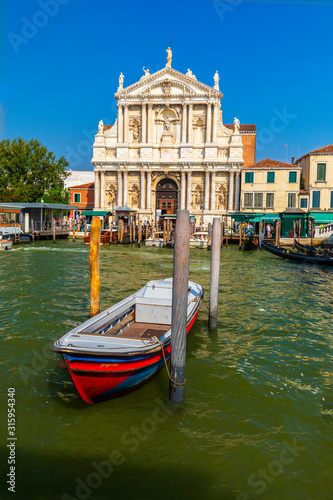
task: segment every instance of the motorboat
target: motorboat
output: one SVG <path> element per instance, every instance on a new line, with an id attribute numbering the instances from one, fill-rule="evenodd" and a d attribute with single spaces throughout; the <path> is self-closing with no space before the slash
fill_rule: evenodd
<path id="1" fill-rule="evenodd" d="M 190 248 L 207 248 L 208 244 L 208 232 L 203 231 L 199 232 L 193 233 L 190 238 Z"/>
<path id="2" fill-rule="evenodd" d="M 162 247 L 163 245 L 163 231 L 156 231 L 151 234 L 151 236 L 146 240 L 145 241 L 145 246 L 150 247 Z"/>
<path id="3" fill-rule="evenodd" d="M 4 235 L 0 234 L 0 250 L 11 250 L 13 243 L 10 238 L 10 235 Z"/>
<path id="4" fill-rule="evenodd" d="M 60 362 L 66 367 L 75 386 L 83 401 L 91 405 L 133 391 L 150 380 L 163 366 L 170 355 L 171 347 L 172 297 L 172 277 L 167 279 L 150 281 L 138 291 L 71 330 L 52 344 L 51 349 L 61 356 Z M 190 330 L 198 314 L 204 292 L 201 285 L 188 281 L 187 332 Z"/>

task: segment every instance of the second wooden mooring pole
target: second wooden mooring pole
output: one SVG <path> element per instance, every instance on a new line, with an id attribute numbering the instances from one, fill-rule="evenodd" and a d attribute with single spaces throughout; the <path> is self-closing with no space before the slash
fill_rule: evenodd
<path id="1" fill-rule="evenodd" d="M 169 397 L 172 402 L 183 402 L 184 398 L 186 343 L 187 317 L 188 291 L 189 261 L 189 244 L 190 236 L 189 211 L 185 210 L 177 210 L 177 214 L 175 230 L 174 258 L 173 269 L 173 284 L 172 307 L 171 344 L 170 380 L 169 393 Z"/>
<path id="2" fill-rule="evenodd" d="M 93 217 L 90 233 L 90 316 L 92 317 L 100 312 L 100 268 L 99 264 L 100 260 L 100 242 L 101 226 L 101 222 L 99 217 Z"/>
<path id="3" fill-rule="evenodd" d="M 221 237 L 221 223 L 219 218 L 214 218 L 213 221 L 211 252 L 210 280 L 209 310 L 209 328 L 217 328 L 218 299 L 219 289 L 220 258 L 220 253 L 221 249 L 220 245 Z"/>

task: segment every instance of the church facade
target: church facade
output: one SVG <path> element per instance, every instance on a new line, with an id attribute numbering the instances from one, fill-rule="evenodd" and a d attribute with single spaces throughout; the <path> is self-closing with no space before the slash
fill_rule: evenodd
<path id="1" fill-rule="evenodd" d="M 95 182 L 95 209 L 112 210 L 116 207 L 128 207 L 136 210 L 140 220 L 154 222 L 159 214 L 174 214 L 178 208 L 187 209 L 206 225 L 215 216 L 224 215 L 240 208 L 240 172 L 246 158 L 248 164 L 255 163 L 255 126 L 241 125 L 236 117 L 233 125 L 223 125 L 221 106 L 223 95 L 220 91 L 218 71 L 213 77 L 214 87 L 199 82 L 189 69 L 186 75 L 171 67 L 171 51 L 169 48 L 166 67 L 150 75 L 149 70 L 144 70 L 144 74 L 139 81 L 127 87 L 123 86 L 124 76 L 120 74 L 118 90 L 115 95 L 118 112 L 114 126 L 105 125 L 100 121 L 93 148 L 93 159 Z"/>

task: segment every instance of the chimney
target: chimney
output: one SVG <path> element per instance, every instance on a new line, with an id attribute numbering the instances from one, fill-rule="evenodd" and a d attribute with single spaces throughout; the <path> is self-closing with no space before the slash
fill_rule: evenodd
<path id="1" fill-rule="evenodd" d="M 295 157 L 292 157 L 291 160 L 291 164 L 294 165 L 295 165 Z"/>

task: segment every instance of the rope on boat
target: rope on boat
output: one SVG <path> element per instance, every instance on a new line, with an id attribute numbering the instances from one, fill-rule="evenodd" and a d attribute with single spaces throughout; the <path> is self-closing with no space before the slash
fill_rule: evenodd
<path id="1" fill-rule="evenodd" d="M 164 360 L 165 366 L 168 376 L 170 380 L 173 384 L 178 386 L 182 386 L 186 384 L 186 378 L 185 381 L 182 383 L 178 383 L 176 382 L 172 379 L 168 368 L 166 359 L 164 351 L 164 346 L 163 342 L 159 340 L 156 336 L 155 336 L 151 338 L 151 340 L 160 345 L 162 352 Z"/>

